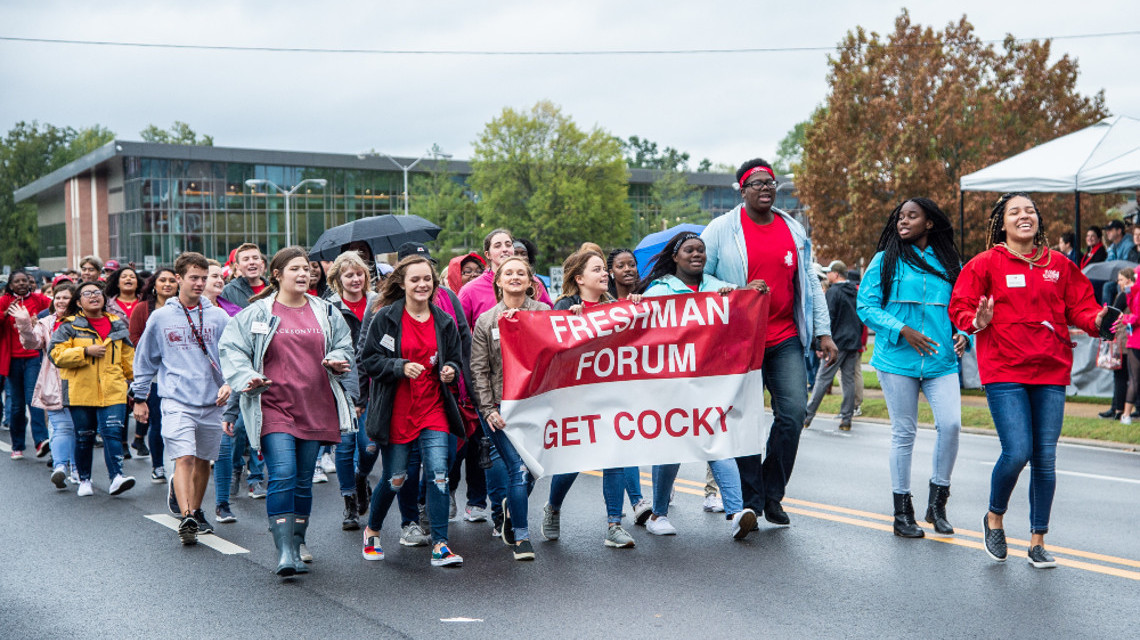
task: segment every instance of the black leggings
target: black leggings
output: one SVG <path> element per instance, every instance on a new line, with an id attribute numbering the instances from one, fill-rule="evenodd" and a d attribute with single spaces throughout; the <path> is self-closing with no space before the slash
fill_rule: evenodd
<path id="1" fill-rule="evenodd" d="M 1127 351 L 1127 365 L 1129 373 L 1129 378 L 1127 392 L 1125 402 L 1135 406 L 1136 402 L 1138 387 L 1140 384 L 1140 349 L 1130 347 Z"/>

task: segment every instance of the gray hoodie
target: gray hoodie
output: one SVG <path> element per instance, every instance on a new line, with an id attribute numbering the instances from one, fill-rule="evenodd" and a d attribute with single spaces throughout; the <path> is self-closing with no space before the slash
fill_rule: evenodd
<path id="1" fill-rule="evenodd" d="M 221 370 L 221 360 L 218 347 L 219 341 L 230 318 L 220 307 L 214 306 L 204 295 L 200 298 L 203 328 L 199 327 L 209 358 L 202 350 L 192 332 L 184 309 L 177 296 L 169 299 L 164 306 L 151 314 L 135 351 L 133 388 L 135 400 L 143 400 L 148 396 L 152 380 L 156 378 L 159 396 L 170 398 L 187 405 L 202 407 L 216 404 L 218 389 L 225 383 Z M 198 309 L 189 312 L 196 326 L 199 320 Z"/>

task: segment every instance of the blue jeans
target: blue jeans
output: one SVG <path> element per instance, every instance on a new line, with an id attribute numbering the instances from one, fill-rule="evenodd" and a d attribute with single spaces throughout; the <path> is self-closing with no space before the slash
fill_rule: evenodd
<path id="1" fill-rule="evenodd" d="M 890 462 L 892 489 L 895 494 L 909 494 L 912 455 L 917 429 L 918 396 L 921 390 L 932 408 L 937 434 L 932 463 L 931 483 L 941 486 L 949 486 L 958 450 L 961 425 L 961 405 L 958 375 L 954 373 L 934 378 L 921 379 L 882 371 L 877 372 L 891 421 L 892 435 Z"/>
<path id="2" fill-rule="evenodd" d="M 510 482 L 508 470 L 499 448 L 495 435 L 482 416 L 479 418 L 484 435 L 492 439 L 492 445 L 490 455 L 492 464 L 491 468 L 485 470 L 485 474 L 487 495 L 490 501 L 493 520 L 499 520 L 502 516 L 502 502 L 508 495 Z"/>
<path id="3" fill-rule="evenodd" d="M 641 491 L 640 467 L 627 467 L 624 469 L 625 489 L 631 505 L 636 505 L 643 499 L 643 495 Z"/>
<path id="4" fill-rule="evenodd" d="M 49 439 L 44 411 L 31 406 L 32 399 L 42 360 L 38 356 L 26 358 L 11 358 L 9 374 L 5 383 L 6 392 L 8 397 L 8 408 L 12 412 L 9 421 L 12 451 L 23 451 L 26 447 L 26 434 L 28 423 L 28 412 L 31 417 L 31 428 L 33 440 L 36 446 Z"/>
<path id="5" fill-rule="evenodd" d="M 259 459 L 257 454 L 250 445 L 248 435 L 243 418 L 240 413 L 234 427 L 235 433 L 233 444 L 232 464 L 234 469 L 239 469 L 245 465 L 248 470 L 248 483 L 265 480 L 265 463 Z"/>
<path id="6" fill-rule="evenodd" d="M 774 417 L 766 444 L 766 456 L 756 455 L 737 457 L 744 506 L 752 508 L 759 516 L 768 500 L 779 502 L 784 498 L 786 485 L 792 472 L 805 417 L 807 401 L 805 361 L 803 346 L 798 337 L 793 337 L 766 349 L 762 370 L 763 381 L 770 393 Z M 762 411 L 762 398 L 756 398 L 756 411 Z"/>
<path id="7" fill-rule="evenodd" d="M 423 461 L 424 473 L 435 480 L 427 492 L 427 508 L 431 523 L 431 534 L 433 543 L 447 542 L 448 531 L 449 493 L 447 474 L 448 466 L 449 433 L 424 429 L 411 443 L 380 445 L 380 453 L 383 467 L 380 481 L 372 497 L 368 526 L 372 530 L 379 531 L 390 507 L 397 494 L 408 481 L 407 472 L 409 454 L 414 448 L 419 450 Z"/>
<path id="8" fill-rule="evenodd" d="M 213 470 L 215 489 L 215 505 L 229 504 L 231 496 L 230 492 L 233 469 L 232 455 L 234 446 L 234 437 L 228 435 L 223 432 L 217 459 L 214 464 Z"/>
<path id="9" fill-rule="evenodd" d="M 70 412 L 67 408 L 60 410 L 52 410 L 47 412 L 51 427 L 51 436 L 50 443 L 53 462 L 53 467 L 62 465 L 77 469 L 75 456 L 76 444 L 76 429 Z"/>
<path id="10" fill-rule="evenodd" d="M 730 458 L 724 460 L 710 461 L 708 464 L 719 486 L 727 519 L 744 509 L 740 478 L 736 459 Z M 665 464 L 652 467 L 653 493 L 653 514 L 666 517 L 675 480 L 681 464 Z"/>
<path id="11" fill-rule="evenodd" d="M 1062 429 L 1065 399 L 1065 387 L 1058 385 L 1031 385 L 1016 383 L 993 383 L 985 386 L 988 403 L 1002 447 L 1002 453 L 994 467 L 991 479 L 990 511 L 1000 515 L 1006 512 L 1010 497 L 1025 463 L 1032 461 L 1029 491 L 1031 534 L 1047 534 L 1056 481 L 1055 474 L 1056 445 Z"/>
<path id="12" fill-rule="evenodd" d="M 463 445 L 456 454 L 456 458 L 449 475 L 451 491 L 454 495 L 458 488 L 464 465 L 466 469 L 466 505 L 483 508 L 487 506 L 487 493 L 486 476 L 484 470 L 478 466 L 478 448 L 471 443 L 473 439 L 481 437 L 482 433 L 477 430 Z"/>
<path id="13" fill-rule="evenodd" d="M 511 516 L 512 526 L 516 540 L 529 540 L 528 513 L 528 501 L 534 485 L 534 479 L 509 439 L 501 430 L 495 430 L 490 436 L 507 472 L 508 481 L 507 492 L 508 506 Z"/>
<path id="14" fill-rule="evenodd" d="M 113 480 L 120 473 L 123 459 L 123 438 L 125 431 L 125 403 L 106 407 L 96 407 L 74 406 L 69 407 L 77 435 L 76 460 L 79 478 L 83 481 L 91 479 L 95 435 L 97 430 L 101 434 L 104 442 L 103 452 L 109 478 Z"/>
<path id="15" fill-rule="evenodd" d="M 305 516 L 312 514 L 312 480 L 320 445 L 319 441 L 298 439 L 289 434 L 279 432 L 261 435 L 261 449 L 268 475 L 268 482 L 266 502 L 268 517 L 273 517 L 285 514 Z"/>
<path id="16" fill-rule="evenodd" d="M 341 440 L 335 451 L 335 460 L 339 485 L 342 496 L 355 495 L 355 477 L 358 472 L 361 457 L 371 455 L 372 464 L 368 466 L 370 471 L 379 455 L 379 450 L 375 449 L 370 455 L 368 451 L 369 440 L 363 429 L 363 414 L 358 421 L 358 430 L 353 433 L 343 433 Z"/>
<path id="17" fill-rule="evenodd" d="M 164 466 L 164 444 L 161 434 L 162 421 L 161 400 L 158 394 L 157 383 L 152 383 L 150 391 L 146 401 L 149 413 L 147 428 L 147 439 L 150 452 L 152 469 Z"/>
<path id="18" fill-rule="evenodd" d="M 608 524 L 621 523 L 625 486 L 625 468 L 610 468 L 603 470 L 602 487 L 604 500 L 606 507 Z M 554 511 L 559 511 L 563 501 L 578 474 L 574 473 L 554 475 L 551 480 L 549 502 Z"/>

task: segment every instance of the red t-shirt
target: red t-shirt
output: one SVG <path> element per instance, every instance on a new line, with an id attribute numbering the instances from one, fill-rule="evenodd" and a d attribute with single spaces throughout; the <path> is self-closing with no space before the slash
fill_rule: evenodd
<path id="1" fill-rule="evenodd" d="M 252 285 L 253 295 L 257 295 L 261 293 L 267 286 L 263 280 L 260 284 L 256 285 Z"/>
<path id="2" fill-rule="evenodd" d="M 400 350 L 402 357 L 424 366 L 425 370 L 415 379 L 402 378 L 397 388 L 390 426 L 390 443 L 403 444 L 414 441 L 422 430 L 449 432 L 449 428 L 443 404 L 441 383 L 439 379 L 438 352 L 434 321 L 430 316 L 425 322 L 416 321 L 405 311 L 401 320 Z"/>
<path id="3" fill-rule="evenodd" d="M 582 300 L 581 303 L 583 310 L 588 309 L 592 307 L 600 305 L 600 301 L 593 302 Z"/>
<path id="4" fill-rule="evenodd" d="M 127 302 L 120 299 L 115 300 L 116 304 L 120 307 L 123 312 L 123 317 L 128 320 L 136 307 L 139 303 L 139 301 L 136 297 L 136 300 L 132 302 Z"/>
<path id="5" fill-rule="evenodd" d="M 798 335 L 794 320 L 795 291 L 798 257 L 794 241 L 787 224 L 778 214 L 774 214 L 774 221 L 767 225 L 756 224 L 748 216 L 745 210 L 741 208 L 741 220 L 747 251 L 748 282 L 759 279 L 765 281 L 771 293 L 767 331 L 766 347 L 770 347 Z"/>
<path id="6" fill-rule="evenodd" d="M 264 376 L 273 382 L 261 397 L 263 420 L 262 433 L 285 432 L 297 438 L 331 443 L 340 441 L 339 423 L 336 403 L 329 381 L 327 371 L 322 364 L 325 352 L 325 337 L 309 304 L 294 309 L 274 301 L 272 313 L 280 319 L 265 355 Z"/>
<path id="7" fill-rule="evenodd" d="M 104 315 L 97 318 L 87 317 L 87 320 L 93 330 L 99 335 L 100 339 L 106 340 L 111 330 L 111 320 L 105 315 Z"/>
<path id="8" fill-rule="evenodd" d="M 361 322 L 362 322 L 367 308 L 367 297 L 365 296 L 360 298 L 360 300 L 356 302 L 351 302 L 346 299 L 342 298 L 344 303 Z"/>

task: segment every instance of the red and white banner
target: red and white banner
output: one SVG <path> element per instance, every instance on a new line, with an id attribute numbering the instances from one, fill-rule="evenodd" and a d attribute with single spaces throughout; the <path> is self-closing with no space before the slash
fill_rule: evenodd
<path id="1" fill-rule="evenodd" d="M 498 321 L 504 373 L 502 415 L 507 425 L 504 430 L 535 477 L 595 469 L 712 460 L 762 453 L 766 436 L 761 372 L 769 296 L 742 289 L 726 296 L 710 293 L 645 298 L 640 304 L 621 302 L 594 307 L 576 316 L 568 312 L 524 312 Z"/>

